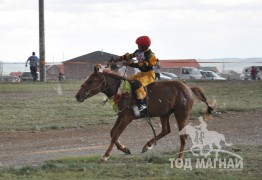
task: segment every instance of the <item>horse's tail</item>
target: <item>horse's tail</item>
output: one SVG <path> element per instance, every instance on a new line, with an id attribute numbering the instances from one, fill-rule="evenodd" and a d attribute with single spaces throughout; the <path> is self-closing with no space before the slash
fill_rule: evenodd
<path id="1" fill-rule="evenodd" d="M 207 115 L 213 114 L 212 113 L 212 112 L 214 109 L 215 108 L 211 107 L 207 101 L 207 99 L 204 94 L 202 90 L 198 87 L 192 87 L 191 89 L 193 93 L 196 97 L 207 105 Z"/>

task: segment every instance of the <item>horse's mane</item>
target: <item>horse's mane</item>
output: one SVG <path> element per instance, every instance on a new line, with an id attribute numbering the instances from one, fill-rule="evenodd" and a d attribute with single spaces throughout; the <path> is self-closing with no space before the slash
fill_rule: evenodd
<path id="1" fill-rule="evenodd" d="M 103 70 L 102 74 L 106 76 L 107 76 L 120 80 L 127 80 L 127 78 L 119 73 L 118 72 L 114 72 L 109 70 Z"/>

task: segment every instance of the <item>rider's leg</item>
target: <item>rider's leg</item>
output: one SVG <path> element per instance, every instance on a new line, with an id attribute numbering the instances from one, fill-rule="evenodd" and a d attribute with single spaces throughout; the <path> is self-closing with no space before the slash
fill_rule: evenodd
<path id="1" fill-rule="evenodd" d="M 146 102 L 145 101 L 146 93 L 143 86 L 140 87 L 140 88 L 136 90 L 136 94 L 138 105 L 139 111 L 142 111 L 147 108 Z"/>
<path id="2" fill-rule="evenodd" d="M 131 83 L 132 90 L 136 95 L 137 103 L 139 110 L 140 111 L 144 110 L 146 107 L 146 102 L 144 100 L 145 96 L 146 98 L 146 93 L 143 86 L 142 85 L 140 81 L 136 80 L 132 80 Z"/>

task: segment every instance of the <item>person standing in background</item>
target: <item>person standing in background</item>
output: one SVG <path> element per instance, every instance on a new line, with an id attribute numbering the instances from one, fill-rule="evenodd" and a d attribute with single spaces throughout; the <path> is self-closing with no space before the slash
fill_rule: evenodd
<path id="1" fill-rule="evenodd" d="M 160 63 L 158 58 L 155 66 L 154 67 L 155 77 L 156 81 L 157 79 L 160 80 L 161 80 L 160 73 Z"/>
<path id="2" fill-rule="evenodd" d="M 256 80 L 257 72 L 257 71 L 256 67 L 252 66 L 251 73 L 251 78 L 252 80 Z"/>
<path id="3" fill-rule="evenodd" d="M 39 59 L 36 55 L 35 57 L 35 52 L 32 52 L 32 56 L 30 56 L 26 62 L 26 66 L 25 64 L 26 68 L 29 60 L 31 74 L 33 78 L 34 81 L 36 81 L 38 77 L 37 72 L 37 68 L 39 64 Z"/>

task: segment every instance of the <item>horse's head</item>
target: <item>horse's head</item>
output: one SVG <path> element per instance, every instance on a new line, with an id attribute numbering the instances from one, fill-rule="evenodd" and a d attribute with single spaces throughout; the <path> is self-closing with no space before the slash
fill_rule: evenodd
<path id="1" fill-rule="evenodd" d="M 86 81 L 82 84 L 80 89 L 79 90 L 76 94 L 75 97 L 77 101 L 82 102 L 86 99 L 93 96 L 97 94 L 105 89 L 106 84 L 104 75 L 101 72 L 101 65 L 96 65 L 94 69 L 94 73 L 89 76 Z"/>

